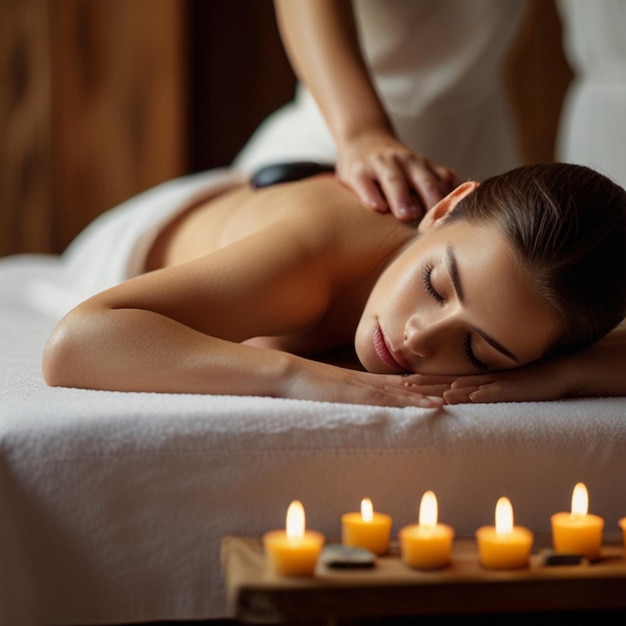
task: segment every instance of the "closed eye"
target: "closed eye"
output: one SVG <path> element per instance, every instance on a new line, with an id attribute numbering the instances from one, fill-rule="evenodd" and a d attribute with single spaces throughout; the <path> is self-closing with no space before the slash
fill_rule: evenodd
<path id="1" fill-rule="evenodd" d="M 466 358 L 472 366 L 479 371 L 483 372 L 488 370 L 488 366 L 477 358 L 474 353 L 472 348 L 471 339 L 471 334 L 467 333 L 464 338 L 464 344 L 463 348 L 464 352 Z"/>
<path id="2" fill-rule="evenodd" d="M 422 278 L 425 290 L 437 303 L 441 305 L 445 304 L 445 299 L 434 287 L 431 280 L 431 275 L 434 268 L 433 264 L 429 264 L 424 267 L 422 274 Z"/>

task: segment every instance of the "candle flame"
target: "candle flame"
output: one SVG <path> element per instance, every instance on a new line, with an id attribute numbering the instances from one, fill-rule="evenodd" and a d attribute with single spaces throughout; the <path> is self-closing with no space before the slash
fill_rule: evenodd
<path id="1" fill-rule="evenodd" d="M 295 500 L 291 503 L 288 509 L 286 519 L 286 533 L 289 540 L 294 541 L 300 540 L 304 537 L 305 529 L 305 514 L 303 506 L 300 501 Z"/>
<path id="2" fill-rule="evenodd" d="M 507 535 L 511 533 L 513 528 L 513 511 L 511 503 L 509 499 L 505 497 L 501 497 L 497 502 L 495 513 L 495 529 L 497 535 Z"/>
<path id="3" fill-rule="evenodd" d="M 361 502 L 361 514 L 363 521 L 371 522 L 373 518 L 373 506 L 372 501 L 368 498 L 364 498 Z"/>
<path id="4" fill-rule="evenodd" d="M 437 525 L 438 513 L 438 504 L 434 492 L 429 490 L 424 493 L 420 502 L 419 515 L 419 527 L 433 528 Z"/>
<path id="5" fill-rule="evenodd" d="M 582 483 L 577 483 L 574 488 L 572 496 L 571 513 L 571 518 L 582 518 L 586 516 L 588 511 L 588 492 L 585 485 Z"/>

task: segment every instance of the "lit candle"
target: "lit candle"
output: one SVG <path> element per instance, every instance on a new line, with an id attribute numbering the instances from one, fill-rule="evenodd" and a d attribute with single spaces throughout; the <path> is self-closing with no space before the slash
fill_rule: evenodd
<path id="1" fill-rule="evenodd" d="M 554 514 L 551 518 L 554 549 L 559 552 L 581 555 L 592 561 L 599 559 L 601 550 L 604 522 L 603 518 L 588 513 L 588 493 L 586 487 L 583 483 L 578 483 L 574 488 L 572 496 L 571 513 L 563 512 Z"/>
<path id="2" fill-rule="evenodd" d="M 529 564 L 530 553 L 533 540 L 533 533 L 526 528 L 513 525 L 513 509 L 509 499 L 503 497 L 498 500 L 495 511 L 495 526 L 487 526 L 479 528 L 476 532 L 481 565 L 489 569 L 517 569 L 525 567 Z"/>
<path id="3" fill-rule="evenodd" d="M 399 532 L 399 537 L 402 561 L 408 566 L 417 569 L 426 570 L 437 569 L 450 564 L 452 544 L 454 537 L 454 530 L 449 526 L 437 522 L 438 514 L 437 498 L 432 491 L 426 491 L 422 497 L 419 512 L 418 524 L 403 527 Z"/>
<path id="4" fill-rule="evenodd" d="M 368 497 L 361 501 L 361 512 L 346 513 L 341 517 L 342 527 L 342 542 L 344 546 L 364 548 L 379 556 L 388 553 L 392 520 L 390 516 L 379 512 L 374 512 L 372 502 Z"/>
<path id="5" fill-rule="evenodd" d="M 263 540 L 270 568 L 276 574 L 288 576 L 309 576 L 313 575 L 318 557 L 324 542 L 324 537 L 320 532 L 305 530 L 305 515 L 303 505 L 298 501 L 293 501 L 288 508 L 285 531 L 281 530 L 270 531 L 264 535 Z"/>
<path id="6" fill-rule="evenodd" d="M 625 551 L 626 549 L 626 517 L 619 519 L 618 523 L 621 529 L 622 533 L 623 540 Z"/>

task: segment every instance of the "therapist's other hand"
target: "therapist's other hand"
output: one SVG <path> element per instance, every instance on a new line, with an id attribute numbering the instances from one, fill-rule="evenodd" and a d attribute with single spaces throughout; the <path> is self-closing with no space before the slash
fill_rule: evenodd
<path id="1" fill-rule="evenodd" d="M 421 219 L 425 212 L 454 189 L 461 182 L 457 175 L 449 168 L 432 162 L 411 150 L 392 136 L 386 133 L 370 132 L 352 140 L 347 144 L 338 148 L 337 176 L 340 181 L 354 191 L 365 205 L 376 211 L 383 212 L 390 211 L 400 221 L 409 222 Z"/>

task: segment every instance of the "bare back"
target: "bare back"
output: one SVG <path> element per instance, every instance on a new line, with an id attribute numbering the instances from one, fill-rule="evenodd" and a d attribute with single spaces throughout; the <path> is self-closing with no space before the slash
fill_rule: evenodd
<path id="1" fill-rule="evenodd" d="M 392 253 L 415 233 L 414 229 L 381 215 L 365 210 L 354 194 L 339 183 L 331 176 L 324 175 L 293 183 L 284 184 L 256 190 L 246 185 L 238 185 L 214 197 L 197 201 L 164 229 L 157 239 L 148 257 L 146 269 L 151 270 L 178 264 L 216 251 L 281 221 L 305 225 L 311 236 L 321 237 L 329 243 L 331 238 L 338 249 L 351 247 L 353 252 L 375 255 Z"/>
<path id="2" fill-rule="evenodd" d="M 366 298 L 383 266 L 415 233 L 415 229 L 397 221 L 392 216 L 375 213 L 362 206 L 352 191 L 344 187 L 331 176 L 319 176 L 301 181 L 255 190 L 246 185 L 236 187 L 217 196 L 197 203 L 166 227 L 157 239 L 148 257 L 146 270 L 169 267 L 211 255 L 234 245 L 262 233 L 268 242 L 268 257 L 274 248 L 286 247 L 278 233 L 290 232 L 291 245 L 295 244 L 305 250 L 323 267 L 333 288 L 328 305 L 316 323 L 295 333 L 289 333 L 278 338 L 247 340 L 252 344 L 278 348 L 298 353 L 310 353 L 313 347 L 324 349 L 351 342 L 353 329 L 357 322 Z M 297 288 L 293 288 L 294 297 L 298 299 Z M 306 292 L 308 285 L 302 284 L 301 289 Z M 299 282 L 295 275 L 292 284 Z"/>

